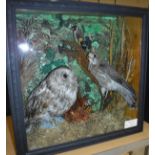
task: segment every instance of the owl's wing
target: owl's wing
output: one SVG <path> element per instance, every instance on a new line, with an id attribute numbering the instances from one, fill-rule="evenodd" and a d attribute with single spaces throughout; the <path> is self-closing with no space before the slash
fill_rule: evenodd
<path id="1" fill-rule="evenodd" d="M 33 117 L 37 112 L 39 115 L 39 112 L 42 112 L 43 108 L 45 108 L 49 105 L 45 105 L 48 103 L 45 102 L 47 97 L 47 94 L 49 94 L 49 90 L 47 86 L 46 80 L 44 80 L 32 93 L 29 97 L 28 100 L 28 102 L 26 106 L 26 116 L 29 117 Z"/>
<path id="2" fill-rule="evenodd" d="M 122 77 L 113 67 L 106 63 L 102 64 L 100 64 L 99 69 L 103 71 L 101 72 L 105 72 L 103 73 L 106 74 L 113 80 L 124 87 L 128 89 L 133 93 L 135 93 L 134 89 L 130 86 L 128 84 Z"/>

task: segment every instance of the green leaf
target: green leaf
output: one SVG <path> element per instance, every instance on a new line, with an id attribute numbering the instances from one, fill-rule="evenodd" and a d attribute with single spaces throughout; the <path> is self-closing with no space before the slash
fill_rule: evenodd
<path id="1" fill-rule="evenodd" d="M 99 43 L 96 41 L 95 40 L 92 44 L 92 47 L 97 48 L 95 49 L 99 48 Z"/>
<path id="2" fill-rule="evenodd" d="M 55 56 L 55 52 L 53 52 L 51 48 L 49 48 L 46 50 L 46 54 L 45 58 L 50 59 L 48 60 L 53 60 Z"/>
<path id="3" fill-rule="evenodd" d="M 62 19 L 65 20 L 67 20 L 71 17 L 68 15 L 62 15 Z"/>

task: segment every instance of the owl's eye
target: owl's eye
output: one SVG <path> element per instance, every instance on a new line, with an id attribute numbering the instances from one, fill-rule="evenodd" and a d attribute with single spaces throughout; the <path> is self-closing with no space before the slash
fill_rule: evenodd
<path id="1" fill-rule="evenodd" d="M 69 76 L 65 73 L 64 72 L 63 76 L 65 79 Z"/>

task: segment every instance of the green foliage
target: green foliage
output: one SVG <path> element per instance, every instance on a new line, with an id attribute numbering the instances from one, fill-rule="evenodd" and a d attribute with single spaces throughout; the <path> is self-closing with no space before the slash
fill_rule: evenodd
<path id="1" fill-rule="evenodd" d="M 62 15 L 62 19 L 65 20 L 77 20 L 82 18 L 80 16 L 72 15 Z"/>
<path id="2" fill-rule="evenodd" d="M 53 49 L 49 48 L 47 50 L 46 48 L 46 52 L 45 50 L 46 54 L 45 58 L 47 58 L 49 60 L 53 60 L 55 56 L 55 52 L 51 50 Z"/>
<path id="3" fill-rule="evenodd" d="M 95 49 L 99 48 L 99 43 L 96 41 L 95 40 L 92 44 L 92 47 L 97 48 Z"/>
<path id="4" fill-rule="evenodd" d="M 45 20 L 49 22 L 50 25 L 51 23 L 51 27 L 54 28 L 58 28 L 59 24 L 60 24 L 60 20 L 57 18 L 55 14 L 39 14 L 39 17 L 38 15 L 36 19 L 40 21 L 41 22 L 43 22 Z"/>
<path id="5" fill-rule="evenodd" d="M 92 105 L 92 109 L 94 112 L 98 110 L 100 110 L 101 106 L 101 95 L 97 88 L 96 84 L 91 81 L 91 80 L 85 73 L 81 68 L 79 64 L 78 64 L 76 60 L 75 60 L 70 63 L 72 64 L 70 64 L 74 72 L 78 78 L 79 80 L 79 89 L 81 96 L 86 96 L 88 100 L 91 104 Z M 90 89 L 91 90 L 87 90 L 87 85 L 89 85 Z"/>
<path id="6" fill-rule="evenodd" d="M 92 34 L 95 35 L 97 33 L 101 33 L 103 28 L 102 24 L 96 23 L 95 25 L 94 23 L 92 24 L 85 25 L 84 29 L 85 27 L 85 31 L 86 35 Z"/>
<path id="7" fill-rule="evenodd" d="M 61 66 L 68 66 L 67 60 L 68 61 L 65 56 L 63 59 L 60 59 L 52 61 L 49 63 L 44 65 L 41 69 L 41 73 L 46 74 L 46 75 L 54 69 Z"/>
<path id="8" fill-rule="evenodd" d="M 102 20 L 110 20 L 114 21 L 118 18 L 114 16 L 103 16 L 102 18 L 101 16 Z"/>
<path id="9" fill-rule="evenodd" d="M 29 19 L 33 17 L 33 14 L 25 13 L 17 13 L 16 16 L 17 19 L 20 20 L 25 20 Z"/>
<path id="10" fill-rule="evenodd" d="M 67 20 L 69 20 L 70 16 L 68 15 L 62 15 L 62 19 L 66 21 Z"/>
<path id="11" fill-rule="evenodd" d="M 61 66 L 71 66 L 71 67 L 78 78 L 79 82 L 79 89 L 81 96 L 86 96 L 88 100 L 91 105 L 94 112 L 100 110 L 101 106 L 102 98 L 100 93 L 96 85 L 82 69 L 80 65 L 78 64 L 76 60 L 68 60 L 68 57 L 63 54 L 59 53 L 60 55 L 57 56 L 58 52 L 57 48 L 61 43 L 62 40 L 70 40 L 74 41 L 73 33 L 71 29 L 70 25 L 76 24 L 83 34 L 83 37 L 93 35 L 92 47 L 96 49 L 101 60 L 107 60 L 108 62 L 109 56 L 110 32 L 111 24 L 112 22 L 114 33 L 113 44 L 112 48 L 113 59 L 118 54 L 120 54 L 121 40 L 121 31 L 120 22 L 116 16 L 105 16 L 107 15 L 99 16 L 83 16 L 76 14 L 77 15 L 46 12 L 28 12 L 19 12 L 16 14 L 17 22 L 17 29 L 23 30 L 23 26 L 22 22 L 33 18 L 31 27 L 28 28 L 29 35 L 29 40 L 38 39 L 41 41 L 36 45 L 33 48 L 43 53 L 40 59 L 39 66 L 37 73 L 35 78 L 30 81 L 27 87 L 27 94 L 24 96 L 28 96 L 35 88 L 45 77 L 50 72 L 54 69 Z M 44 45 L 51 45 L 52 48 L 43 49 Z M 66 49 L 74 51 L 69 45 L 66 45 Z M 40 32 L 43 34 L 40 39 L 36 36 L 40 36 Z M 113 64 L 117 61 L 115 58 Z M 24 32 L 20 31 L 18 32 Z"/>

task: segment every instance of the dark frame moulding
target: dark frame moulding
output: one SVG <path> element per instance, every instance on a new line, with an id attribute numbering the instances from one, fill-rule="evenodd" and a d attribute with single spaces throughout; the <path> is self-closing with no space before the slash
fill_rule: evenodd
<path id="1" fill-rule="evenodd" d="M 65 2 L 33 1 L 28 0 L 24 1 L 17 0 L 17 1 L 12 0 L 12 1 L 8 0 L 7 3 L 7 78 L 11 108 L 16 144 L 17 154 L 20 155 L 49 155 L 77 148 L 82 147 L 96 143 L 127 135 L 141 131 L 143 126 L 144 105 L 145 97 L 146 76 L 148 49 L 148 9 L 135 8 L 111 5 L 107 5 L 87 2 Z M 24 126 L 24 112 L 23 105 L 22 96 L 20 88 L 20 81 L 18 63 L 16 60 L 17 55 L 15 51 L 17 51 L 15 43 L 16 39 L 16 35 L 15 12 L 16 9 L 22 9 L 47 10 L 67 12 L 78 12 L 96 14 L 96 13 L 100 14 L 104 13 L 118 15 L 122 15 L 137 16 L 143 18 L 142 37 L 142 42 L 141 49 L 142 47 L 141 66 L 142 70 L 141 70 L 140 93 L 140 97 L 139 101 L 140 101 L 138 121 L 138 126 L 127 129 L 114 132 L 89 138 L 87 138 L 75 141 L 40 149 L 37 149 L 32 151 L 28 151 L 25 127 Z"/>

